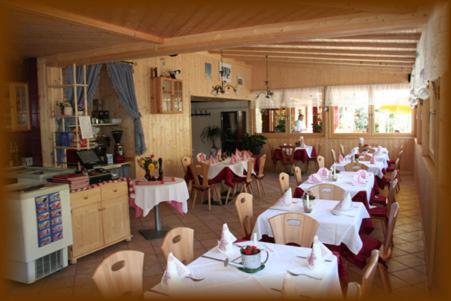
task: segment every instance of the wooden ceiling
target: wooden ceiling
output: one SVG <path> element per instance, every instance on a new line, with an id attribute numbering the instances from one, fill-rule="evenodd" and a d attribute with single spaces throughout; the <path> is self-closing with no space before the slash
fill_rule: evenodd
<path id="1" fill-rule="evenodd" d="M 240 47 L 221 50 L 213 50 L 212 53 L 223 53 L 223 56 L 249 62 L 262 62 L 267 60 L 270 62 L 317 63 L 330 64 L 372 66 L 379 67 L 403 69 L 411 69 L 415 61 L 417 43 L 421 36 L 419 29 L 411 29 L 413 30 L 394 31 L 383 33 L 341 37 L 330 39 L 309 39 L 304 41 L 272 44 L 264 44 L 247 47 Z"/>
<path id="2" fill-rule="evenodd" d="M 94 1 L 8 0 L 3 2 L 6 9 L 7 23 L 17 51 L 22 57 L 45 57 L 50 63 L 62 65 L 70 63 L 97 62 L 209 50 L 214 52 L 224 49 L 224 56 L 250 61 L 263 60 L 267 54 L 270 60 L 279 61 L 355 64 L 363 63 L 396 66 L 412 65 L 421 26 L 426 22 L 429 9 L 433 1 L 409 1 L 409 5 L 401 1 L 366 1 L 351 0 L 345 1 L 317 0 L 295 1 L 283 0 L 267 2 L 263 1 L 234 1 L 221 2 L 204 0 L 184 1 L 111 1 L 100 0 Z"/>

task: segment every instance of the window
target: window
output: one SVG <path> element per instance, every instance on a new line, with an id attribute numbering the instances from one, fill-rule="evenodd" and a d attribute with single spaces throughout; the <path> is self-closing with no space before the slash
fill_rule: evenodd
<path id="1" fill-rule="evenodd" d="M 333 132 L 341 134 L 344 133 L 364 133 L 368 132 L 369 118 L 369 86 L 331 86 L 333 87 L 328 87 L 326 101 L 331 108 L 333 119 Z"/>
<path id="2" fill-rule="evenodd" d="M 368 106 L 333 106 L 333 125 L 334 133 L 364 133 L 368 132 L 368 123 L 369 117 Z"/>
<path id="3" fill-rule="evenodd" d="M 372 87 L 372 101 L 374 105 L 374 133 L 412 133 L 413 116 L 413 112 L 409 101 L 410 93 L 409 89 L 404 85 L 377 85 Z"/>
<path id="4" fill-rule="evenodd" d="M 260 117 L 261 123 L 260 121 L 260 127 L 257 121 L 257 132 L 262 133 L 282 133 L 286 132 L 286 126 L 288 114 L 287 109 L 280 108 L 276 109 L 260 109 L 260 114 L 256 114 Z"/>

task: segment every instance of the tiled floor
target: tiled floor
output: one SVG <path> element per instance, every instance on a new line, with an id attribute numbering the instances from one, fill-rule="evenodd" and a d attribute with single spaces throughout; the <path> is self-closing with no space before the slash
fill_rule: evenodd
<path id="1" fill-rule="evenodd" d="M 122 242 L 110 247 L 80 259 L 78 263 L 33 284 L 27 285 L 11 282 L 6 295 L 11 298 L 28 295 L 40 296 L 53 295 L 91 296 L 99 294 L 91 278 L 96 267 L 106 257 L 119 250 L 130 249 L 144 252 L 144 289 L 149 288 L 159 282 L 165 266 L 165 259 L 162 255 L 160 248 L 162 240 L 146 241 L 137 231 L 144 227 L 153 228 L 153 213 L 142 219 L 137 219 L 133 217 L 134 213 L 131 209 L 131 227 L 133 238 L 131 242 Z M 413 177 L 409 176 L 403 176 L 400 193 L 396 196 L 401 206 L 394 237 L 394 253 L 388 265 L 394 295 L 416 295 L 426 293 L 426 283 L 423 247 L 423 235 L 419 211 L 418 197 Z M 163 225 L 170 227 L 185 226 L 195 229 L 195 257 L 199 256 L 217 244 L 223 223 L 227 222 L 231 231 L 240 236 L 241 231 L 235 208 L 232 202 L 225 206 L 213 206 L 211 212 L 203 205 L 199 201 L 194 210 L 190 209 L 189 214 L 182 216 L 167 206 L 161 206 L 161 216 Z M 266 209 L 276 200 L 280 193 L 276 174 L 268 174 L 264 180 L 265 196 L 261 198 L 254 197 L 254 211 L 256 216 Z M 351 281 L 361 281 L 362 271 L 349 263 L 347 267 Z M 374 294 L 383 292 L 379 278 L 376 275 Z M 372 235 L 381 239 L 381 231 L 377 228 Z M 293 188 L 295 179 L 290 179 Z"/>

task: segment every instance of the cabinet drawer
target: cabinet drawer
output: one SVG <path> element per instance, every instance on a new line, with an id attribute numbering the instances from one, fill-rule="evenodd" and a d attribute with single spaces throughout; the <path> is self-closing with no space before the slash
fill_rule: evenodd
<path id="1" fill-rule="evenodd" d="M 128 192 L 128 186 L 126 182 L 124 181 L 125 182 L 111 183 L 105 184 L 101 186 L 100 185 L 101 192 L 101 196 L 103 201 L 108 201 L 109 199 L 120 198 L 127 198 Z"/>
<path id="2" fill-rule="evenodd" d="M 85 191 L 75 192 L 70 194 L 71 206 L 72 208 L 76 208 L 82 206 L 95 203 L 96 202 L 100 202 L 101 199 L 100 188 L 91 188 L 93 189 L 83 190 Z"/>

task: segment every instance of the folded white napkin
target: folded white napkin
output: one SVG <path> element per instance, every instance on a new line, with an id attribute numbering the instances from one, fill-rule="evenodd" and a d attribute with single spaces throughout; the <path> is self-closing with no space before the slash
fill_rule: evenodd
<path id="1" fill-rule="evenodd" d="M 325 259 L 333 255 L 331 251 L 321 242 L 319 240 L 317 236 L 315 236 L 314 239 L 311 253 L 307 260 L 308 264 L 308 266 L 311 270 L 316 272 L 320 272 L 323 267 L 325 263 Z"/>
<path id="2" fill-rule="evenodd" d="M 311 184 L 317 184 L 322 183 L 322 179 L 319 175 L 315 174 L 313 174 L 308 177 L 307 182 Z"/>
<path id="3" fill-rule="evenodd" d="M 338 214 L 351 210 L 353 208 L 352 205 L 352 200 L 351 196 L 349 192 L 347 192 L 343 200 L 342 200 L 334 207 L 333 212 L 333 213 Z"/>
<path id="4" fill-rule="evenodd" d="M 216 156 L 216 160 L 220 161 L 222 158 L 222 150 L 220 149 L 218 150 L 217 150 L 216 154 L 215 158 Z"/>
<path id="5" fill-rule="evenodd" d="M 292 297 L 290 298 L 298 297 L 298 286 L 296 282 L 296 276 L 294 276 L 288 273 L 286 273 L 285 277 L 284 277 L 282 286 L 281 293 L 283 297 Z"/>
<path id="6" fill-rule="evenodd" d="M 321 168 L 320 168 L 316 174 L 317 175 L 323 178 L 327 178 L 328 177 L 330 172 L 327 168 L 323 167 Z"/>
<path id="7" fill-rule="evenodd" d="M 235 156 L 239 159 L 241 159 L 242 154 L 241 153 L 237 148 L 235 151 Z"/>
<path id="8" fill-rule="evenodd" d="M 233 256 L 235 250 L 233 244 L 237 239 L 230 231 L 226 223 L 224 223 L 221 238 L 219 242 L 218 240 L 218 250 L 222 253 L 228 257 Z"/>
<path id="9" fill-rule="evenodd" d="M 289 206 L 292 202 L 292 192 L 291 188 L 288 188 L 285 192 L 282 197 L 282 201 L 281 203 L 287 206 Z"/>
<path id="10" fill-rule="evenodd" d="M 363 169 L 359 169 L 361 170 L 357 171 L 357 173 L 361 178 L 366 180 L 369 179 L 370 174 L 365 170 Z"/>
<path id="11" fill-rule="evenodd" d="M 239 162 L 239 157 L 238 157 L 234 154 L 233 153 L 231 158 L 230 161 L 231 164 L 235 164 L 235 163 Z"/>
<path id="12" fill-rule="evenodd" d="M 168 254 L 167 262 L 167 266 L 161 280 L 161 285 L 169 291 L 174 293 L 178 290 L 182 288 L 182 283 L 183 279 L 191 274 L 191 272 L 188 267 L 187 267 L 172 254 L 172 252 Z"/>

